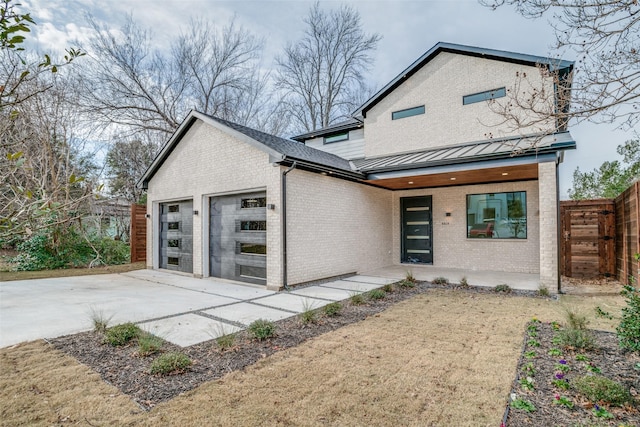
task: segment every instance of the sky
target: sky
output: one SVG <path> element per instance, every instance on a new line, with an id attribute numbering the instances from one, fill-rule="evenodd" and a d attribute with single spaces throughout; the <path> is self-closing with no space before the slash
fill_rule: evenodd
<path id="1" fill-rule="evenodd" d="M 557 57 L 559 53 L 551 49 L 555 38 L 547 19 L 529 20 L 521 17 L 513 8 L 504 6 L 494 11 L 481 5 L 475 0 L 359 0 L 343 1 L 321 0 L 321 8 L 336 8 L 343 4 L 351 5 L 359 12 L 365 32 L 381 34 L 382 38 L 373 54 L 374 64 L 368 75 L 369 82 L 378 89 L 383 86 L 434 45 L 441 41 L 542 56 Z M 152 30 L 158 48 L 168 47 L 171 39 L 185 29 L 193 18 L 203 18 L 222 26 L 235 17 L 237 23 L 264 39 L 263 68 L 273 69 L 275 58 L 286 44 L 301 38 L 305 27 L 304 19 L 313 2 L 304 0 L 236 0 L 230 1 L 206 0 L 21 0 L 23 7 L 29 10 L 37 23 L 32 34 L 44 51 L 55 51 L 64 47 L 73 46 L 76 40 L 82 42 L 88 33 L 86 18 L 87 14 L 115 29 L 120 28 L 126 14 L 132 14 L 136 21 Z M 619 159 L 615 147 L 634 136 L 632 131 L 617 129 L 617 124 L 596 124 L 587 122 L 569 126 L 578 149 L 565 152 L 564 162 L 560 167 L 560 196 L 565 200 L 572 185 L 573 171 L 579 166 L 582 172 L 599 167 L 603 161 Z M 560 54 L 563 59 L 575 60 L 571 52 Z"/>

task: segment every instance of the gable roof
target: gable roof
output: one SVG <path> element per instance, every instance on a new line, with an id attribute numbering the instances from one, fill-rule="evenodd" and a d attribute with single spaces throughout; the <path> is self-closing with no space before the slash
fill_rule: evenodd
<path id="1" fill-rule="evenodd" d="M 192 110 L 164 146 L 154 160 L 138 183 L 143 188 L 148 188 L 148 183 L 169 156 L 176 146 L 196 121 L 200 120 L 268 154 L 274 162 L 286 164 L 297 162 L 311 169 L 336 173 L 345 175 L 351 178 L 360 178 L 364 176 L 359 172 L 354 170 L 348 160 L 330 153 L 315 149 L 299 142 L 282 138 L 235 123 Z"/>
<path id="2" fill-rule="evenodd" d="M 363 122 L 355 118 L 352 117 L 345 120 L 314 131 L 309 132 L 295 136 L 291 137 L 291 139 L 301 142 L 313 138 L 343 131 L 351 130 L 363 127 Z"/>
<path id="3" fill-rule="evenodd" d="M 352 115 L 356 117 L 361 116 L 366 118 L 366 113 L 374 106 L 434 58 L 441 52 L 446 52 L 478 57 L 495 60 L 533 66 L 539 64 L 547 66 L 552 71 L 561 71 L 567 74 L 573 67 L 574 62 L 565 60 L 511 52 L 476 47 L 443 42 L 439 42 L 398 75 L 355 111 Z"/>

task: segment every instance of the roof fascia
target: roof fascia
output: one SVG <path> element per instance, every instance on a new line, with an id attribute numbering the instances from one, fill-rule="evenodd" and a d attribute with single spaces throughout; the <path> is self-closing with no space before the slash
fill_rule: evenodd
<path id="1" fill-rule="evenodd" d="M 346 130 L 354 130 L 363 127 L 364 124 L 359 121 L 358 122 L 340 125 L 338 126 L 322 128 L 315 131 L 306 133 L 291 137 L 290 139 L 300 142 L 303 142 L 310 139 Z"/>

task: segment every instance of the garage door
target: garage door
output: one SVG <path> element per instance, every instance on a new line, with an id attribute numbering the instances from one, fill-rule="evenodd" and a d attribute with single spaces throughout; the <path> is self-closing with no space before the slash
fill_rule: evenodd
<path id="1" fill-rule="evenodd" d="M 214 197 L 210 199 L 210 276 L 258 284 L 266 284 L 266 193 L 256 193 L 230 196 Z"/>
<path id="2" fill-rule="evenodd" d="M 193 239 L 192 235 L 193 219 L 192 201 L 179 201 L 181 202 L 164 203 L 160 205 L 160 268 L 191 273 L 193 272 Z"/>

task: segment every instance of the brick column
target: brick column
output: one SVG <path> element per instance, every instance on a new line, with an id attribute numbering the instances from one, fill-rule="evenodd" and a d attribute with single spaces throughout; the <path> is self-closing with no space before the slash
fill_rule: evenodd
<path id="1" fill-rule="evenodd" d="M 556 164 L 553 162 L 538 163 L 539 207 L 540 237 L 540 286 L 548 289 L 550 293 L 557 293 L 558 289 L 558 202 L 556 174 Z"/>

